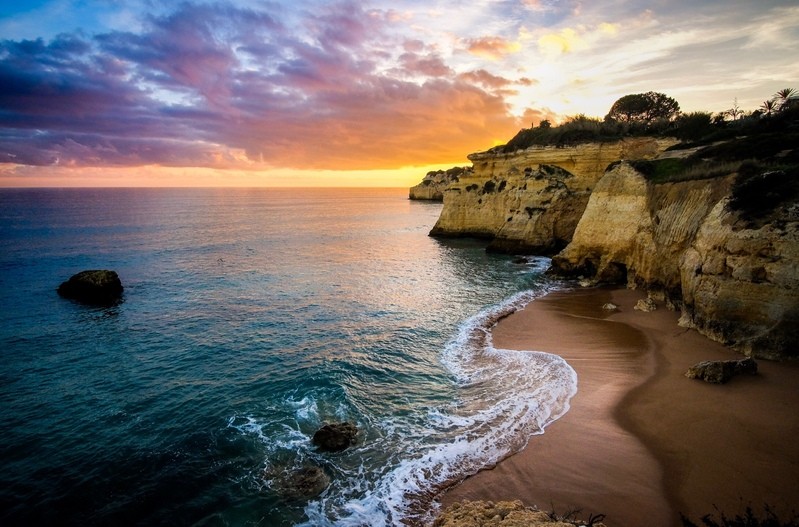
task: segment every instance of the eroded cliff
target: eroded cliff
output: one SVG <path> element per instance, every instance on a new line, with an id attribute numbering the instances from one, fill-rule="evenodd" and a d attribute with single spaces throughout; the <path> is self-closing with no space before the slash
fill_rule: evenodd
<path id="1" fill-rule="evenodd" d="M 799 154 L 793 136 L 782 133 L 745 137 L 690 150 L 662 153 L 677 141 L 639 137 L 611 143 L 588 143 L 572 147 L 533 147 L 508 154 L 494 150 L 470 155 L 474 170 L 463 174 L 443 191 L 444 208 L 430 235 L 483 237 L 490 240 L 489 250 L 553 255 L 552 272 L 598 283 L 620 283 L 647 290 L 650 296 L 681 312 L 680 323 L 751 356 L 770 358 L 799 357 L 799 180 L 796 176 Z"/>
<path id="2" fill-rule="evenodd" d="M 713 339 L 734 347 L 747 355 L 770 358 L 797 356 L 799 335 L 799 205 L 790 203 L 777 208 L 771 221 L 759 226 L 748 225 L 728 204 L 734 175 L 654 185 L 628 163 L 619 163 L 610 169 L 597 184 L 569 245 L 552 260 L 552 269 L 559 274 L 585 277 L 598 282 L 620 282 L 647 289 L 651 295 L 682 311 L 681 325 L 694 328 Z"/>
<path id="3" fill-rule="evenodd" d="M 418 200 L 443 201 L 443 191 L 450 185 L 458 182 L 460 177 L 471 173 L 472 167 L 454 167 L 447 170 L 440 170 L 428 172 L 419 184 L 409 189 L 409 200 Z"/>
<path id="4" fill-rule="evenodd" d="M 473 172 L 465 174 L 443 192 L 444 206 L 440 217 L 430 234 L 436 236 L 473 236 L 491 239 L 490 249 L 508 252 L 554 254 L 568 244 L 588 202 L 591 192 L 609 164 L 619 159 L 648 159 L 656 156 L 675 141 L 666 139 L 644 138 L 634 138 L 606 143 L 587 143 L 569 147 L 533 147 L 511 153 L 481 152 L 468 156 L 473 163 Z"/>

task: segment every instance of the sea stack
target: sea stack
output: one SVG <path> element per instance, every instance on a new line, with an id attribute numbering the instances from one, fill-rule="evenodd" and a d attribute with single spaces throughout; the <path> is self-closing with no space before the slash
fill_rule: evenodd
<path id="1" fill-rule="evenodd" d="M 57 290 L 60 296 L 87 304 L 93 305 L 108 306 L 116 304 L 121 298 L 123 291 L 123 287 L 116 272 L 109 270 L 86 270 L 74 275 L 60 285 Z"/>

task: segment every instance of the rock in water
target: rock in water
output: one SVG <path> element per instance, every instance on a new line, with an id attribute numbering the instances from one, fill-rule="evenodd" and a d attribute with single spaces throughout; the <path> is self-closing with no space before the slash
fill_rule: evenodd
<path id="1" fill-rule="evenodd" d="M 684 376 L 690 378 L 703 380 L 710 383 L 723 384 L 727 382 L 734 376 L 740 374 L 748 374 L 753 375 L 757 374 L 757 363 L 752 357 L 739 360 L 715 361 L 704 361 L 697 364 L 688 369 Z"/>
<path id="2" fill-rule="evenodd" d="M 340 423 L 326 424 L 319 429 L 314 435 L 312 439 L 313 444 L 319 447 L 321 450 L 333 452 L 341 451 L 354 444 L 357 436 L 358 430 L 356 426 L 349 422 L 342 422 Z"/>
<path id="3" fill-rule="evenodd" d="M 294 499 L 308 499 L 316 497 L 324 491 L 330 483 L 330 479 L 323 469 L 317 466 L 312 466 L 308 465 L 290 474 L 282 484 L 284 488 L 284 493 L 287 498 Z"/>
<path id="4" fill-rule="evenodd" d="M 122 295 L 123 287 L 116 272 L 108 270 L 87 270 L 74 275 L 60 285 L 57 290 L 58 294 L 63 297 L 79 301 L 87 304 L 108 306 L 117 303 Z"/>
<path id="5" fill-rule="evenodd" d="M 609 303 L 604 304 L 602 307 L 603 310 L 610 311 L 615 311 L 619 309 L 617 305 L 609 302 Z"/>

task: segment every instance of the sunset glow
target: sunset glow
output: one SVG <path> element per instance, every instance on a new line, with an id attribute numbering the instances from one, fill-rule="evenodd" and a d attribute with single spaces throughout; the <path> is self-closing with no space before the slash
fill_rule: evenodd
<path id="1" fill-rule="evenodd" d="M 621 95 L 654 90 L 673 96 L 685 111 L 722 111 L 736 103 L 751 111 L 779 89 L 796 85 L 799 70 L 794 51 L 799 45 L 799 7 L 793 1 L 671 2 L 652 7 L 651 3 L 507 0 L 470 2 L 327 2 L 305 1 L 283 5 L 252 0 L 215 3 L 165 3 L 154 9 L 149 1 L 39 0 L 0 8 L 0 186 L 409 186 L 432 168 L 469 164 L 466 155 L 508 140 L 520 129 L 547 118 L 555 123 L 577 114 L 602 117 Z"/>

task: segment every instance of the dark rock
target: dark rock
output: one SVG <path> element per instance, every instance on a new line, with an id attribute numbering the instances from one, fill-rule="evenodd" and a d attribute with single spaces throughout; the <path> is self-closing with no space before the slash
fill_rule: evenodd
<path id="1" fill-rule="evenodd" d="M 120 300 L 123 290 L 121 282 L 116 272 L 108 270 L 87 270 L 72 276 L 69 280 L 62 283 L 57 290 L 58 294 L 63 297 L 94 305 L 113 305 Z"/>
<path id="2" fill-rule="evenodd" d="M 316 497 L 324 491 L 330 483 L 330 479 L 323 469 L 317 466 L 309 465 L 301 468 L 289 474 L 280 484 L 282 488 L 284 496 L 291 499 L 308 499 Z"/>
<path id="3" fill-rule="evenodd" d="M 357 436 L 358 430 L 354 424 L 347 422 L 326 424 L 319 429 L 314 435 L 312 439 L 313 444 L 319 447 L 319 450 L 335 452 L 343 450 L 354 444 Z"/>
<path id="4" fill-rule="evenodd" d="M 688 369 L 684 376 L 690 378 L 703 380 L 710 383 L 723 384 L 727 382 L 734 376 L 740 374 L 746 374 L 753 375 L 757 374 L 757 363 L 752 357 L 739 360 L 715 361 L 704 361 L 697 364 Z"/>

